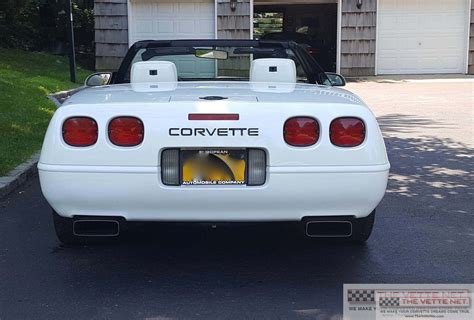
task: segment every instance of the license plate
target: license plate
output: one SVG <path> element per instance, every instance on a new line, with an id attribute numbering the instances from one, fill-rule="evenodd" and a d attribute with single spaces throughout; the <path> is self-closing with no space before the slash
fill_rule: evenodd
<path id="1" fill-rule="evenodd" d="M 246 173 L 247 153 L 247 149 L 216 149 L 194 150 L 185 149 L 180 151 L 181 159 L 181 169 L 182 185 L 246 185 Z"/>

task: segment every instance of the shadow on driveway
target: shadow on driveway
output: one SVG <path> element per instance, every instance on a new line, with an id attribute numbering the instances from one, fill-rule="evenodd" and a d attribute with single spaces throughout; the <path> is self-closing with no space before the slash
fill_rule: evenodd
<path id="1" fill-rule="evenodd" d="M 431 210 L 431 214 L 448 213 L 454 214 L 458 213 L 474 215 L 472 202 L 456 201 L 457 197 L 474 199 L 474 149 L 450 139 L 444 139 L 431 136 L 421 136 L 417 138 L 401 138 L 396 136 L 401 133 L 408 133 L 414 130 L 445 128 L 453 126 L 452 124 L 436 122 L 420 116 L 408 116 L 395 114 L 377 118 L 384 134 L 389 158 L 392 165 L 389 184 L 387 192 L 392 197 L 396 197 L 399 201 L 403 201 L 407 198 L 413 198 L 419 204 L 415 208 L 420 205 L 424 205 Z"/>

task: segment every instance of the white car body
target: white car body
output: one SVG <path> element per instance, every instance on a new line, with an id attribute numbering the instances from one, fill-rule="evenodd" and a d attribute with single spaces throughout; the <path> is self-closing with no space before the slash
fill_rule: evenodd
<path id="1" fill-rule="evenodd" d="M 211 82 L 186 82 L 159 84 L 121 84 L 88 88 L 74 95 L 57 110 L 51 121 L 45 137 L 38 168 L 43 194 L 54 210 L 62 217 L 99 216 L 119 216 L 131 221 L 297 221 L 305 217 L 326 217 L 349 216 L 360 218 L 368 216 L 378 205 L 385 193 L 390 167 L 382 135 L 374 115 L 359 97 L 343 89 L 311 84 L 283 84 L 215 81 Z M 229 185 L 209 186 L 167 186 L 162 183 L 160 157 L 162 150 L 169 148 L 259 148 L 265 150 L 267 158 L 266 181 L 262 186 Z M 131 116 L 139 118 L 143 122 L 145 130 L 144 141 L 137 147 L 120 147 L 112 144 L 107 135 L 107 123 L 116 116 Z M 97 121 L 99 132 L 97 143 L 90 147 L 81 148 L 69 146 L 62 138 L 62 126 L 67 117 L 88 116 Z M 329 125 L 333 119 L 348 116 L 362 119 L 366 128 L 366 139 L 360 146 L 349 148 L 337 147 L 330 142 Z M 296 116 L 314 117 L 320 125 L 320 136 L 317 144 L 307 147 L 294 147 L 287 144 L 283 137 L 283 126 L 286 120 Z M 224 135 L 170 136 L 169 128 L 184 128 L 258 128 L 259 136 L 240 135 Z M 189 113 L 231 113 L 241 115 L 238 121 L 189 121 Z M 205 101 L 200 96 L 226 96 L 225 100 Z"/>

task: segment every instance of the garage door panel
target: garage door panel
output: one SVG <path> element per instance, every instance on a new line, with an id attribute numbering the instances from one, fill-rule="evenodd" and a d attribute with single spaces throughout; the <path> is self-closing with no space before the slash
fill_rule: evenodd
<path id="1" fill-rule="evenodd" d="M 445 33 L 452 33 L 461 32 L 466 28 L 464 23 L 465 19 L 464 15 L 448 14 L 432 14 L 430 15 L 426 14 L 419 18 L 419 26 L 420 30 L 427 33 L 433 31 Z M 447 25 L 447 28 L 442 27 Z"/>
<path id="2" fill-rule="evenodd" d="M 161 20 L 157 22 L 157 28 L 158 32 L 163 33 L 173 33 L 174 29 L 174 22 L 171 20 Z"/>
<path id="3" fill-rule="evenodd" d="M 150 15 L 151 13 L 155 14 L 159 13 L 161 16 L 164 15 L 168 14 L 169 15 L 173 15 L 173 3 L 169 3 L 163 2 L 165 3 L 159 2 L 153 7 L 157 10 L 150 10 Z"/>
<path id="4" fill-rule="evenodd" d="M 395 73 L 398 69 L 398 60 L 395 58 L 383 58 L 378 62 L 384 65 L 385 69 L 386 70 L 391 73 Z"/>
<path id="5" fill-rule="evenodd" d="M 148 19 L 137 19 L 135 29 L 136 27 L 137 32 L 143 34 L 152 34 L 153 29 L 153 21 Z"/>
<path id="6" fill-rule="evenodd" d="M 394 27 L 395 29 L 398 25 L 398 20 L 396 16 L 388 16 L 388 15 L 383 18 L 385 19 L 380 19 L 378 26 L 379 30 L 385 33 L 389 33 L 394 31 Z"/>
<path id="7" fill-rule="evenodd" d="M 454 70 L 457 68 L 457 64 L 459 60 L 459 56 L 450 56 L 444 58 L 442 62 L 442 63 L 448 71 Z"/>
<path id="8" fill-rule="evenodd" d="M 200 33 L 211 35 L 210 38 L 213 38 L 214 32 L 214 24 L 213 20 L 198 20 L 197 23 L 196 30 L 199 30 Z"/>
<path id="9" fill-rule="evenodd" d="M 400 50 L 400 54 L 411 54 L 415 54 L 418 49 L 418 38 L 413 37 L 411 36 L 412 37 L 407 37 L 402 40 L 403 39 L 398 39 L 399 46 L 398 47 Z"/>
<path id="10" fill-rule="evenodd" d="M 435 70 L 439 68 L 444 68 L 444 66 L 442 66 L 442 59 L 441 59 L 438 57 L 433 57 L 425 56 L 420 58 L 420 64 L 422 64 L 424 69 L 427 70 Z"/>
<path id="11" fill-rule="evenodd" d="M 207 13 L 212 12 L 214 12 L 214 2 L 212 2 L 207 3 L 200 3 L 199 6 L 199 10 L 201 15 L 207 15 Z"/>
<path id="12" fill-rule="evenodd" d="M 187 16 L 193 15 L 194 12 L 196 12 L 195 3 L 178 3 L 178 7 L 177 14 L 182 15 L 189 15 Z"/>
<path id="13" fill-rule="evenodd" d="M 410 32 L 411 34 L 411 30 L 418 27 L 418 18 L 416 15 L 404 14 L 406 15 L 399 16 L 397 23 L 399 25 L 395 28 L 399 28 L 400 33 L 401 32 Z"/>
<path id="14" fill-rule="evenodd" d="M 134 0 L 130 2 L 131 8 L 130 27 L 130 39 L 131 43 L 142 40 L 160 40 L 183 39 L 215 39 L 214 0 Z M 167 60 L 172 61 L 176 64 L 179 75 L 185 77 L 213 77 L 215 73 L 215 62 L 211 60 L 205 60 L 192 57 L 176 58 L 170 56 Z"/>
<path id="15" fill-rule="evenodd" d="M 388 3 L 390 3 L 394 2 L 395 4 L 393 5 L 394 9 L 394 13 L 401 14 L 405 13 L 406 14 L 412 12 L 416 8 L 417 4 L 416 5 L 416 0 L 399 0 L 397 1 L 388 1 Z M 408 8 L 408 12 L 407 10 Z"/>
<path id="16" fill-rule="evenodd" d="M 384 38 L 379 40 L 380 42 L 380 56 L 383 57 L 388 57 L 386 56 L 390 54 L 394 54 L 396 55 L 399 48 L 398 38 L 394 37 L 388 37 L 388 36 Z"/>
<path id="17" fill-rule="evenodd" d="M 439 35 L 441 36 L 435 37 L 431 36 L 419 41 L 422 43 L 420 50 L 425 50 L 437 51 L 441 54 L 451 53 L 453 52 L 460 53 L 459 48 L 463 48 L 463 42 L 458 39 L 454 37 L 447 36 L 443 36 Z M 440 42 L 443 42 L 443 47 L 440 48 Z"/>
<path id="18" fill-rule="evenodd" d="M 467 23 L 466 18 L 467 0 L 380 0 L 378 16 L 377 63 L 378 74 L 429 73 L 463 73 L 465 56 L 467 51 L 466 46 Z"/>
<path id="19" fill-rule="evenodd" d="M 418 22 L 418 27 L 422 33 L 427 33 L 436 32 L 440 31 L 440 24 L 442 24 L 445 19 L 445 16 L 441 14 L 424 14 L 423 16 L 419 17 Z M 452 28 L 454 23 L 451 23 L 450 28 Z"/>
<path id="20" fill-rule="evenodd" d="M 213 77 L 214 76 L 214 72 L 209 72 L 209 70 L 213 70 L 215 67 L 215 61 L 213 60 L 206 60 L 196 66 L 197 68 L 198 73 L 202 75 L 202 74 L 207 73 L 208 78 L 209 77 Z"/>
<path id="21" fill-rule="evenodd" d="M 151 2 L 144 2 L 139 5 L 141 6 L 134 6 L 134 15 L 137 17 L 150 17 L 155 13 L 153 12 L 155 7 Z"/>
<path id="22" fill-rule="evenodd" d="M 182 20 L 183 21 L 178 21 L 177 24 L 178 33 L 182 33 L 186 34 L 187 33 L 191 34 L 195 30 L 194 21 Z"/>
<path id="23" fill-rule="evenodd" d="M 204 0 L 162 0 L 158 1 L 146 0 L 136 0 L 131 2 L 132 8 L 131 26 L 130 35 L 131 42 L 147 39 L 154 39 L 203 38 L 214 38 L 214 1 Z"/>
<path id="24" fill-rule="evenodd" d="M 399 62 L 403 65 L 398 67 L 404 72 L 402 73 L 414 73 L 414 71 L 416 71 L 418 64 L 418 58 L 416 57 L 409 57 L 405 58 L 401 58 L 398 62 Z"/>

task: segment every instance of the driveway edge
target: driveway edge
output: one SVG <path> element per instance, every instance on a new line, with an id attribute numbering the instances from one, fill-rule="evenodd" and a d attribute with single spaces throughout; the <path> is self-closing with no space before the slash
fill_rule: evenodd
<path id="1" fill-rule="evenodd" d="M 40 155 L 39 151 L 38 153 L 34 154 L 30 159 L 21 164 L 11 171 L 5 176 L 0 177 L 0 199 L 8 195 L 14 190 L 25 183 L 29 178 L 37 175 L 37 165 Z"/>

